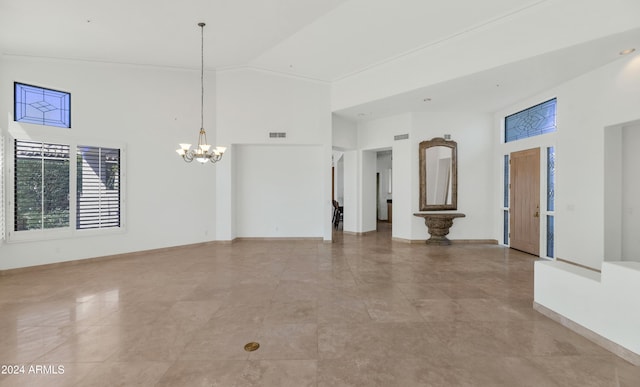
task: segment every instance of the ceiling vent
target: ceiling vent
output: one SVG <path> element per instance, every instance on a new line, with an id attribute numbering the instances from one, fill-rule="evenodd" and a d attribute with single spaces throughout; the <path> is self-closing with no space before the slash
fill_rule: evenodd
<path id="1" fill-rule="evenodd" d="M 409 134 L 404 134 L 400 135 L 395 135 L 394 138 L 395 141 L 401 140 L 405 140 L 409 138 Z"/>
<path id="2" fill-rule="evenodd" d="M 286 132 L 269 132 L 269 138 L 286 138 Z"/>

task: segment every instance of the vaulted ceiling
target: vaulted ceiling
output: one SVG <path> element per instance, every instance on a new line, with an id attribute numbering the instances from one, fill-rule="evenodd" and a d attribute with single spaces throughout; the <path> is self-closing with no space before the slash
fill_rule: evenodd
<path id="1" fill-rule="evenodd" d="M 597 32 L 584 34 L 584 42 L 574 38 L 550 44 L 548 52 L 537 51 L 474 73 L 422 82 L 413 89 L 336 109 L 343 116 L 356 119 L 369 118 L 411 110 L 495 109 L 531 94 L 541 87 L 552 85 L 619 58 L 618 51 L 635 42 L 640 50 L 640 29 L 629 28 L 632 22 L 625 20 L 618 29 L 610 19 L 588 26 L 599 17 L 599 3 L 628 7 L 630 13 L 638 9 L 637 0 L 490 0 L 122 0 L 0 0 L 0 50 L 4 54 L 197 69 L 200 63 L 200 21 L 208 23 L 204 31 L 206 68 L 220 70 L 238 67 L 250 67 L 338 84 L 374 69 L 389 65 L 426 50 L 444 46 L 468 36 L 506 25 L 516 19 L 551 11 L 570 13 L 572 8 L 555 5 L 572 3 L 575 15 L 550 15 L 549 20 L 539 20 L 530 33 L 551 40 L 558 31 L 555 27 L 565 22 L 567 31 L 578 29 Z M 428 107 L 423 103 L 425 98 L 434 98 Z M 584 20 L 587 25 L 576 25 L 576 20 Z"/>

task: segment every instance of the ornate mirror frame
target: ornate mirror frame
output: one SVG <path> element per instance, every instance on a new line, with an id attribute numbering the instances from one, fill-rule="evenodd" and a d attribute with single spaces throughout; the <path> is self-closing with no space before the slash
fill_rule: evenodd
<path id="1" fill-rule="evenodd" d="M 419 181 L 420 187 L 420 201 L 419 205 L 420 211 L 434 211 L 457 210 L 457 142 L 438 137 L 427 141 L 422 141 L 419 145 L 419 170 L 420 177 Z M 428 149 L 434 147 L 445 147 L 451 149 L 450 184 L 451 191 L 450 194 L 451 199 L 450 203 L 438 204 L 427 204 L 427 184 L 429 180 L 427 177 L 427 160 L 426 153 Z"/>

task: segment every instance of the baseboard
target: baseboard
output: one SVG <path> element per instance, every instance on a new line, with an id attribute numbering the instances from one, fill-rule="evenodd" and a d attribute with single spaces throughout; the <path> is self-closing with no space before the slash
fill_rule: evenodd
<path id="1" fill-rule="evenodd" d="M 453 244 L 493 244 L 497 245 L 498 244 L 498 240 L 492 239 L 454 239 L 450 241 Z"/>
<path id="2" fill-rule="evenodd" d="M 598 334 L 583 326 L 536 302 L 533 302 L 533 309 L 553 320 L 559 323 L 565 327 L 578 334 L 618 356 L 636 366 L 640 366 L 640 355 Z"/>
<path id="3" fill-rule="evenodd" d="M 246 241 L 322 241 L 325 239 L 322 237 L 239 237 L 232 240 L 233 243 L 237 242 Z"/>
<path id="4" fill-rule="evenodd" d="M 377 232 L 377 230 L 373 230 L 365 232 L 360 232 L 346 231 L 342 230 L 343 234 L 359 236 L 361 236 Z"/>
<path id="5" fill-rule="evenodd" d="M 393 237 L 390 239 L 395 242 L 405 243 L 410 244 L 425 243 L 425 240 L 415 240 L 407 239 L 403 238 Z"/>
<path id="6" fill-rule="evenodd" d="M 192 244 L 167 247 L 124 253 L 95 257 L 72 260 L 39 265 L 30 266 L 10 269 L 0 270 L 0 276 L 11 275 L 37 271 L 55 269 L 55 268 L 85 264 L 120 259 L 124 259 L 144 255 L 168 252 L 179 249 L 207 246 L 218 244 L 226 244 L 225 241 L 211 241 L 207 242 L 204 242 Z"/>
<path id="7" fill-rule="evenodd" d="M 562 262 L 576 266 L 582 268 L 592 271 L 596 272 L 601 273 L 601 270 L 587 266 L 573 262 L 573 261 L 566 260 L 558 257 L 556 257 L 556 260 L 560 262 Z"/>
<path id="8" fill-rule="evenodd" d="M 450 240 L 452 245 L 465 244 L 493 244 L 497 245 L 498 241 L 494 239 L 454 239 Z M 397 242 L 413 244 L 425 244 L 427 239 L 406 239 L 402 238 L 392 237 L 392 240 Z"/>

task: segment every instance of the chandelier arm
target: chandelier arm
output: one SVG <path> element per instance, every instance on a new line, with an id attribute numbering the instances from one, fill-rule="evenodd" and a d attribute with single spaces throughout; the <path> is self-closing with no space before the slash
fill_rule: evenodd
<path id="1" fill-rule="evenodd" d="M 194 158 L 194 154 L 192 150 L 190 150 L 184 154 L 183 157 L 184 161 L 190 163 L 192 162 Z"/>

